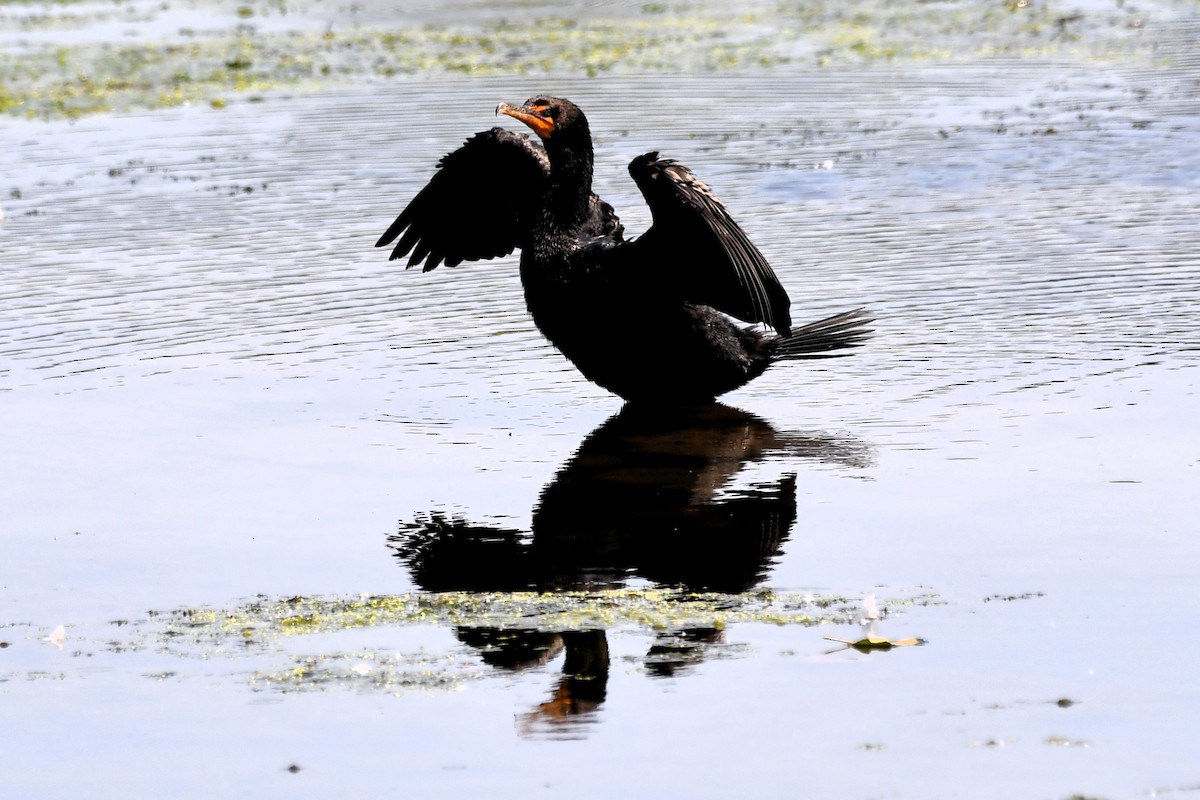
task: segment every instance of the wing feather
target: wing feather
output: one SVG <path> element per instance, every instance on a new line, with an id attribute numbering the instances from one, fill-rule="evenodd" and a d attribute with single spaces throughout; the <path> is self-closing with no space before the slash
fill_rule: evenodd
<path id="1" fill-rule="evenodd" d="M 710 306 L 745 321 L 768 324 L 786 337 L 790 332 L 790 301 L 772 268 L 708 186 L 699 180 L 683 165 L 652 152 L 635 158 L 629 165 L 629 173 L 643 193 L 653 215 L 653 225 L 647 233 L 628 245 L 640 251 L 638 261 L 661 271 L 659 279 L 678 287 L 685 300 Z"/>
<path id="2" fill-rule="evenodd" d="M 393 260 L 408 256 L 408 268 L 424 261 L 423 272 L 433 269 L 441 263 L 454 267 L 457 263 L 505 256 L 521 245 L 530 228 L 532 212 L 549 176 L 549 163 L 543 148 L 528 137 L 498 127 L 472 136 L 463 146 L 440 159 L 437 172 L 377 241 L 376 247 L 384 247 L 400 237 L 389 258 Z"/>

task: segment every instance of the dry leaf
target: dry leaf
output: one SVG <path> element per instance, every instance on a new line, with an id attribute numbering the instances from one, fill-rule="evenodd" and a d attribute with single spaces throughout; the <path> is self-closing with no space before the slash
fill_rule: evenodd
<path id="1" fill-rule="evenodd" d="M 882 650 L 888 650 L 894 647 L 924 645 L 926 640 L 915 637 L 911 637 L 900 639 L 890 639 L 876 635 L 872 633 L 856 640 L 825 636 L 826 640 L 838 642 L 861 651 Z"/>

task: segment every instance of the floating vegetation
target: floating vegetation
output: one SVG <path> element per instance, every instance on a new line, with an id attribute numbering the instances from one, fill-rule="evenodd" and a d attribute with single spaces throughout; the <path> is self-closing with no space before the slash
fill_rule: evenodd
<path id="1" fill-rule="evenodd" d="M 779 625 L 849 624 L 858 620 L 858 602 L 847 598 L 753 592 L 743 594 L 691 593 L 667 589 L 624 589 L 588 592 L 419 593 L 383 596 L 258 599 L 226 611 L 183 609 L 155 616 L 165 640 L 215 648 L 237 640 L 276 640 L 285 637 L 389 626 L 430 625 L 447 627 L 514 628 L 552 632 L 632 627 L 663 631 L 697 628 L 722 628 L 735 623 L 761 623 Z M 929 603 L 933 599 L 925 595 L 896 604 Z"/>
<path id="2" fill-rule="evenodd" d="M 1046 738 L 1045 743 L 1052 746 L 1085 749 L 1091 747 L 1091 742 L 1080 739 L 1073 739 L 1061 736 L 1050 736 Z"/>
<path id="3" fill-rule="evenodd" d="M 825 640 L 837 642 L 844 645 L 846 649 L 853 648 L 864 654 L 878 651 L 887 651 L 897 647 L 926 645 L 926 641 L 917 637 L 889 638 L 881 635 L 876 631 L 884 616 L 874 594 L 868 594 L 863 599 L 862 608 L 863 614 L 859 622 L 862 627 L 861 633 L 858 637 L 852 638 L 825 636 Z"/>
<path id="4" fill-rule="evenodd" d="M 356 691 L 395 693 L 412 690 L 452 690 L 499 669 L 518 669 L 542 664 L 564 652 L 568 663 L 608 663 L 606 638 L 613 632 L 648 639 L 642 667 L 651 676 L 670 676 L 703 660 L 744 657 L 751 648 L 724 640 L 731 626 L 749 624 L 792 626 L 849 625 L 860 619 L 859 601 L 843 597 L 758 591 L 731 594 L 648 588 L 579 592 L 415 593 L 397 595 L 255 598 L 226 609 L 186 608 L 150 613 L 145 620 L 114 620 L 104 630 L 91 632 L 74 625 L 69 640 L 72 656 L 115 659 L 137 657 L 140 673 L 155 681 L 186 680 L 193 672 L 188 663 L 243 676 L 254 691 L 290 692 L 338 687 Z M 889 601 L 888 608 L 940 603 L 935 596 L 922 593 Z M 429 635 L 429 628 L 450 632 L 454 640 Z M 51 640 L 32 629 L 25 641 Z M 415 637 L 396 633 L 403 628 L 421 628 Z"/>
<path id="5" fill-rule="evenodd" d="M 964 3 L 785 4 L 752 4 L 733 18 L 719 5 L 646 4 L 633 16 L 606 16 L 594 8 L 578 15 L 512 8 L 508 16 L 488 17 L 473 25 L 409 24 L 393 28 L 363 25 L 354 9 L 288 17 L 288 25 L 264 24 L 288 16 L 287 7 L 276 2 L 200 7 L 212 20 L 202 29 L 173 27 L 171 3 L 140 8 L 87 4 L 29 3 L 0 5 L 0 111 L 32 118 L 75 117 L 92 113 L 203 102 L 220 109 L 232 94 L 429 74 L 509 75 L 542 74 L 594 76 L 606 72 L 697 72 L 903 60 L 962 58 L 997 55 L 1110 57 L 1135 51 L 1144 22 L 1133 9 L 1064 17 L 1046 3 L 1017 5 Z M 128 28 L 120 41 L 92 41 L 87 30 L 116 22 Z"/>
<path id="6" fill-rule="evenodd" d="M 653 675 L 669 675 L 700 659 L 745 655 L 740 649 L 717 644 L 728 625 L 749 623 L 808 626 L 853 623 L 859 616 L 858 602 L 847 598 L 753 592 L 740 594 L 694 593 L 665 589 L 625 589 L 590 592 L 418 593 L 386 596 L 259 598 L 227 611 L 184 609 L 157 616 L 161 642 L 174 653 L 209 659 L 218 654 L 233 655 L 256 649 L 287 653 L 285 666 L 255 671 L 250 681 L 253 690 L 293 692 L 335 687 L 392 693 L 416 689 L 455 689 L 487 674 L 482 662 L 512 668 L 541 664 L 565 648 L 569 662 L 581 642 L 603 641 L 608 631 L 627 629 L 654 638 L 643 667 Z M 432 626 L 454 630 L 459 641 L 475 649 L 422 649 L 414 654 L 385 649 L 342 652 L 333 646 L 318 654 L 291 652 L 298 641 L 349 632 L 403 626 Z M 930 594 L 895 601 L 891 606 L 936 603 Z"/>
<path id="7" fill-rule="evenodd" d="M 287 665 L 281 668 L 255 671 L 250 678 L 250 688 L 255 691 L 295 692 L 335 688 L 351 689 L 355 691 L 397 693 L 416 690 L 456 690 L 469 680 L 480 677 L 485 673 L 479 665 L 465 657 L 431 657 L 418 654 L 385 654 L 366 652 L 350 654 L 312 655 L 296 657 Z"/>
<path id="8" fill-rule="evenodd" d="M 871 634 L 855 639 L 827 636 L 823 638 L 827 640 L 840 643 L 864 653 L 878 651 L 886 651 L 897 647 L 925 645 L 925 640 L 915 637 L 908 637 L 897 639 L 893 639 Z"/>

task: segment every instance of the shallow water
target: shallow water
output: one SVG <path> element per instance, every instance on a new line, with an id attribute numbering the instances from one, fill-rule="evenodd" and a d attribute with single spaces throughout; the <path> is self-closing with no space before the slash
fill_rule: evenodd
<path id="1" fill-rule="evenodd" d="M 1196 65 L 1002 59 L 733 74 L 402 80 L 231 104 L 55 122 L 9 121 L 1 133 L 0 403 L 4 418 L 0 682 L 7 726 L 0 773 L 5 796 L 264 796 L 571 792 L 576 795 L 947 797 L 1190 796 L 1200 784 L 1192 626 L 1200 555 L 1193 510 L 1197 468 L 1200 134 Z M 848 359 L 774 369 L 705 418 L 650 423 L 627 416 L 541 340 L 525 313 L 513 259 L 421 273 L 400 270 L 371 245 L 445 152 L 494 121 L 490 109 L 547 88 L 578 101 L 597 132 L 597 186 L 635 233 L 649 221 L 623 164 L 650 148 L 680 159 L 716 189 L 791 289 L 797 321 L 865 304 L 878 316 L 874 341 Z M 823 639 L 857 637 L 866 593 L 888 609 L 879 632 L 929 644 L 864 654 Z"/>

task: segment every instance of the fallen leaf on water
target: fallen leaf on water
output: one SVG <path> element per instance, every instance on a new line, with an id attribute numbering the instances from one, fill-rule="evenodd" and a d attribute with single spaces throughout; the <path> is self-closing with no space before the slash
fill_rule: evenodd
<path id="1" fill-rule="evenodd" d="M 902 639 L 891 639 L 871 634 L 856 640 L 825 636 L 826 640 L 838 642 L 862 651 L 877 650 L 888 650 L 894 647 L 924 645 L 926 640 L 915 637 L 910 637 Z"/>
<path id="2" fill-rule="evenodd" d="M 873 593 L 867 593 L 863 599 L 863 617 L 859 620 L 862 627 L 862 635 L 857 639 L 847 639 L 829 636 L 824 636 L 826 640 L 837 642 L 856 649 L 862 652 L 868 652 L 876 650 L 889 650 L 894 647 L 921 645 L 925 645 L 925 640 L 915 637 L 911 637 L 900 639 L 891 639 L 878 635 L 877 626 L 886 614 L 881 612 L 876 598 Z"/>

